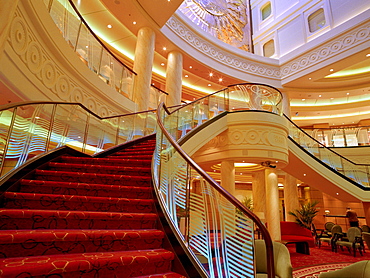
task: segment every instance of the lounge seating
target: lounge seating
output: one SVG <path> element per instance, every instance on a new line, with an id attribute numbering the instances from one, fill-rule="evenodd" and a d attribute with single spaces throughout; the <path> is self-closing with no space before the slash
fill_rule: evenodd
<path id="1" fill-rule="evenodd" d="M 281 243 L 277 242 L 273 242 L 275 272 L 275 276 L 281 278 L 293 278 L 289 249 Z M 255 248 L 256 268 L 257 278 L 263 278 L 267 277 L 266 251 L 265 243 L 264 240 L 257 239 L 255 242 Z"/>
<path id="2" fill-rule="evenodd" d="M 347 233 L 347 237 L 348 241 L 342 240 L 341 239 L 343 236 L 343 234 L 336 234 L 334 239 L 333 240 L 333 245 L 335 241 L 336 247 L 335 245 L 335 250 L 337 253 L 337 246 L 340 246 L 341 250 L 343 250 L 343 246 L 347 248 L 350 253 L 353 252 L 353 255 L 356 256 L 356 251 L 357 249 L 362 256 L 362 252 L 364 249 L 364 245 L 361 233 L 361 229 L 357 227 L 352 227 L 348 229 Z"/>
<path id="3" fill-rule="evenodd" d="M 329 246 L 333 246 L 332 247 L 333 252 L 335 249 L 333 245 L 333 241 L 336 237 L 336 234 L 340 234 L 342 233 L 342 229 L 341 226 L 337 225 L 333 225 L 330 232 L 330 237 L 321 237 L 318 239 L 318 243 L 319 249 L 321 246 L 321 242 L 325 242 L 328 243 Z"/>
<path id="4" fill-rule="evenodd" d="M 370 277 L 370 261 L 366 260 L 367 261 L 362 261 L 354 263 L 348 266 L 338 270 L 324 273 L 321 273 L 318 278 L 366 278 Z"/>
<path id="5" fill-rule="evenodd" d="M 282 241 L 287 243 L 292 242 L 307 242 L 308 246 L 311 247 L 315 247 L 315 241 L 311 231 L 301 226 L 294 222 L 282 221 L 281 223 L 280 221 L 281 231 L 281 239 Z"/>

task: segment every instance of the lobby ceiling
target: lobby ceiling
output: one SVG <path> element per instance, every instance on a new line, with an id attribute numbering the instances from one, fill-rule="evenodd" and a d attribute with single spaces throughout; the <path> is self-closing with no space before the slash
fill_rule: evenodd
<path id="1" fill-rule="evenodd" d="M 208 66 L 200 62 L 167 39 L 160 30 L 182 2 L 182 0 L 93 0 L 73 0 L 86 21 L 93 29 L 127 65 L 132 66 L 132 60 L 134 56 L 136 40 L 136 35 L 139 29 L 145 26 L 151 27 L 156 32 L 153 83 L 158 87 L 164 89 L 164 85 L 166 58 L 169 52 L 175 50 L 183 52 L 183 80 L 184 84 L 183 99 L 193 100 L 202 96 L 207 93 L 215 92 L 229 85 L 248 81 L 235 78 Z M 370 45 L 368 50 L 361 51 L 343 59 L 339 59 L 326 68 L 313 69 L 305 75 L 284 84 L 280 90 L 288 92 L 291 99 L 293 119 L 301 126 L 307 126 L 317 123 L 327 123 L 331 125 L 352 125 L 365 118 L 370 118 L 370 114 L 365 113 L 370 107 L 359 101 L 366 97 L 370 101 Z M 312 117 L 306 120 L 300 120 L 301 116 Z M 353 115 L 361 110 L 364 114 Z M 345 106 L 335 104 L 339 102 L 345 103 Z M 345 117 L 337 117 L 341 114 L 346 115 Z M 321 115 L 325 118 L 315 119 Z M 331 76 L 334 72 L 338 76 Z M 107 28 L 109 24 L 113 28 Z"/>

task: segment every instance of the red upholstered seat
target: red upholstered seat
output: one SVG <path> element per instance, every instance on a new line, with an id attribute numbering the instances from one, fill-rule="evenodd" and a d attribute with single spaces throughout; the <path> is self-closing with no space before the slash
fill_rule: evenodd
<path id="1" fill-rule="evenodd" d="M 314 247 L 315 243 L 314 238 L 310 230 L 307 229 L 294 222 L 282 221 L 280 222 L 281 232 L 281 240 L 284 241 L 293 241 L 291 242 L 300 241 L 307 241 L 310 247 Z"/>

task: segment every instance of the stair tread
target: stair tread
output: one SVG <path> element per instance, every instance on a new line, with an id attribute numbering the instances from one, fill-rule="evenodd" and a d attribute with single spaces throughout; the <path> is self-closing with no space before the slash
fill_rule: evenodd
<path id="1" fill-rule="evenodd" d="M 96 239 L 101 239 L 105 237 L 108 237 L 121 240 L 127 239 L 134 239 L 141 238 L 145 239 L 154 238 L 163 238 L 164 232 L 160 230 L 154 229 L 139 229 L 125 230 L 121 229 L 117 230 L 91 230 L 69 229 L 54 229 L 52 230 L 0 230 L 0 244 L 9 243 L 22 243 L 26 240 L 32 240 L 32 242 L 55 241 L 80 240 L 90 241 Z"/>
<path id="2" fill-rule="evenodd" d="M 117 271 L 121 271 L 121 277 L 130 277 L 137 276 L 141 273 L 146 274 L 150 270 L 156 270 L 160 273 L 166 271 L 170 271 L 171 262 L 174 258 L 174 254 L 170 251 L 163 249 L 150 249 L 148 250 L 126 251 L 104 252 L 92 252 L 86 253 L 64 254 L 40 256 L 21 257 L 0 259 L 0 267 L 3 277 L 16 277 L 12 276 L 26 271 L 29 276 L 28 277 L 45 275 L 45 273 L 54 275 L 63 274 L 63 277 L 70 275 L 66 277 L 78 277 L 77 273 L 85 274 L 90 271 L 103 270 L 107 274 L 103 277 L 109 277 L 106 272 L 111 272 L 113 276 Z M 157 262 L 161 266 L 156 266 Z M 166 264 L 163 262 L 169 262 Z M 18 267 L 13 267 L 15 265 Z"/>
<path id="3" fill-rule="evenodd" d="M 55 167 L 62 168 L 66 167 L 81 168 L 102 169 L 117 170 L 121 171 L 142 169 L 144 170 L 151 171 L 151 167 L 135 166 L 119 166 L 98 165 L 80 164 L 76 163 L 58 162 L 50 162 L 48 163 L 49 167 Z"/>
<path id="4" fill-rule="evenodd" d="M 151 187 L 126 186 L 122 185 L 99 184 L 97 183 L 79 183 L 77 182 L 59 181 L 34 180 L 22 179 L 21 182 L 22 185 L 47 185 L 51 186 L 78 187 L 100 188 L 116 190 L 118 191 L 125 190 L 123 191 L 130 190 L 135 190 L 140 191 L 151 192 Z"/>
<path id="5" fill-rule="evenodd" d="M 23 218 L 29 218 L 33 216 L 43 215 L 46 216 L 57 216 L 64 219 L 69 218 L 73 218 L 80 215 L 80 219 L 97 219 L 104 218 L 102 219 L 122 220 L 126 218 L 131 219 L 135 218 L 138 219 L 156 220 L 158 216 L 156 213 L 138 213 L 116 212 L 107 212 L 85 211 L 56 210 L 26 209 L 8 209 L 0 208 L 0 220 L 4 216 L 14 217 L 15 216 L 23 216 Z"/>
<path id="6" fill-rule="evenodd" d="M 117 174 L 119 175 L 111 174 L 89 173 L 72 172 L 68 171 L 64 171 L 46 170 L 42 170 L 38 169 L 34 172 L 36 172 L 36 175 L 55 174 L 61 174 L 75 176 L 83 176 L 98 177 L 102 177 L 106 176 L 113 177 L 121 178 L 125 177 L 129 177 L 133 179 L 138 179 L 151 180 L 151 177 L 149 176 L 141 176 L 129 175 Z"/>

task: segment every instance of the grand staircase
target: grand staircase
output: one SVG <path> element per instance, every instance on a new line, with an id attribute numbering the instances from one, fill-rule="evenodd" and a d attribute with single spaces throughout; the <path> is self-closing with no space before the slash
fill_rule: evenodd
<path id="1" fill-rule="evenodd" d="M 18 182 L 17 189 L 4 193 L 0 210 L 0 277 L 164 277 L 186 277 L 173 271 L 173 262 L 176 255 L 170 250 L 164 248 L 165 235 L 161 227 L 155 207 L 151 182 L 151 161 L 155 143 L 155 139 L 148 139 L 137 144 L 102 158 L 62 156 L 37 168 Z"/>

